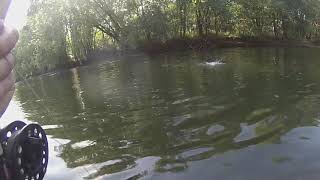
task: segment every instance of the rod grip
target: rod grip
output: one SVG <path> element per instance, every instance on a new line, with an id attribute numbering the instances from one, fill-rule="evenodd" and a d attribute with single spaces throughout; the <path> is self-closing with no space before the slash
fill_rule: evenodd
<path id="1" fill-rule="evenodd" d="M 7 12 L 11 3 L 11 0 L 0 0 L 0 19 L 4 19 L 3 20 L 6 18 Z"/>

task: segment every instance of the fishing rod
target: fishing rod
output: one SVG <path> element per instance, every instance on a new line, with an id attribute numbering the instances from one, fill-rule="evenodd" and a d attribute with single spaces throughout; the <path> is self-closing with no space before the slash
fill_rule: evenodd
<path id="1" fill-rule="evenodd" d="M 46 174 L 49 154 L 47 137 L 45 132 L 41 126 L 37 124 L 27 124 L 21 121 L 15 121 L 0 130 L 0 180 L 42 180 Z M 0 0 L 0 19 L 5 20 L 7 12 L 11 3 L 11 0 Z"/>

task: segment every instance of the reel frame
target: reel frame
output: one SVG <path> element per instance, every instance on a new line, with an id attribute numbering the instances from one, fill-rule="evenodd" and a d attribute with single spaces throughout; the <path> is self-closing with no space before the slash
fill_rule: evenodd
<path id="1" fill-rule="evenodd" d="M 48 142 L 47 137 L 45 132 L 40 125 L 36 124 L 31 124 L 27 125 L 21 121 L 15 121 L 4 128 L 0 130 L 0 180 L 42 180 L 45 175 L 47 170 L 49 153 Z"/>

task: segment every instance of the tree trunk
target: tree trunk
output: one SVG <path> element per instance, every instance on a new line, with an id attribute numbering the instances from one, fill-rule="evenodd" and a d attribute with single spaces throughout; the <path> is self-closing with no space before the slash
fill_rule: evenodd
<path id="1" fill-rule="evenodd" d="M 273 17 L 273 29 L 275 38 L 278 39 L 279 35 L 278 28 L 278 23 L 276 22 L 278 22 L 276 14 L 274 12 Z"/>
<path id="2" fill-rule="evenodd" d="M 217 36 L 219 35 L 218 20 L 217 16 L 216 15 L 215 17 L 214 24 L 216 37 Z"/>
<path id="3" fill-rule="evenodd" d="M 186 35 L 187 23 L 187 6 L 186 3 L 183 7 L 183 37 L 187 36 Z"/>
<path id="4" fill-rule="evenodd" d="M 288 21 L 286 17 L 284 16 L 282 16 L 282 26 L 281 24 L 282 28 L 282 39 L 286 39 L 287 41 L 288 37 Z"/>
<path id="5" fill-rule="evenodd" d="M 197 7 L 196 12 L 196 22 L 197 26 L 198 34 L 200 37 L 203 37 L 204 33 L 203 27 L 204 23 L 203 25 L 202 9 L 201 4 L 201 0 L 197 0 L 195 3 Z"/>
<path id="6" fill-rule="evenodd" d="M 201 37 L 203 37 L 204 33 L 203 28 L 203 21 L 202 17 L 201 12 L 200 10 L 197 10 L 196 21 L 197 21 L 197 25 L 198 35 Z"/>

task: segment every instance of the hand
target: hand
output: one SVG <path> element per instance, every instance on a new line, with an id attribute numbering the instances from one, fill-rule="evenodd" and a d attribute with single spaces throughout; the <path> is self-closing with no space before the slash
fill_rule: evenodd
<path id="1" fill-rule="evenodd" d="M 0 118 L 6 109 L 13 96 L 14 92 L 15 79 L 14 75 L 12 71 L 14 66 L 14 58 L 12 54 L 11 55 L 11 50 L 13 49 L 17 42 L 19 37 L 18 31 L 12 28 L 5 26 L 2 20 L 0 20 Z"/>

